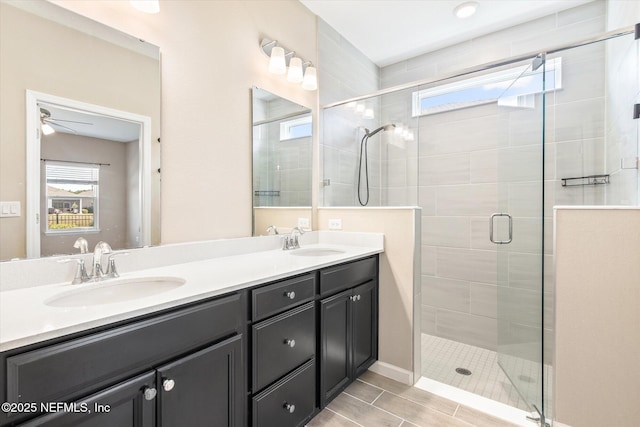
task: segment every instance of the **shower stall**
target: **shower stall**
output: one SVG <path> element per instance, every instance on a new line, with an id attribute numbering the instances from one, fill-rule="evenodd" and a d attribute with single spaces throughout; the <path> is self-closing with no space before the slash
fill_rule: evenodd
<path id="1" fill-rule="evenodd" d="M 367 180 L 367 206 L 420 206 L 422 215 L 421 257 L 422 321 L 422 375 L 552 419 L 553 318 L 554 282 L 553 249 L 553 207 L 557 205 L 637 205 L 639 192 L 638 157 L 640 120 L 634 120 L 634 106 L 640 99 L 639 44 L 629 29 L 580 43 L 433 79 L 326 106 L 322 111 L 321 180 L 320 206 L 361 206 Z M 373 135 L 367 129 L 385 129 Z"/>

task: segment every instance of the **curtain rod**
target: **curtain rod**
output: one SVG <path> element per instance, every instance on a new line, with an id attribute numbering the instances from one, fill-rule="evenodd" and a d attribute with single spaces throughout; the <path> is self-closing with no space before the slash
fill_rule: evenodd
<path id="1" fill-rule="evenodd" d="M 68 163 L 85 164 L 103 166 L 111 166 L 111 164 L 110 163 L 106 163 L 86 162 L 67 160 L 49 159 L 47 159 L 41 158 L 40 160 L 45 162 L 48 161 L 52 161 L 64 163 Z"/>

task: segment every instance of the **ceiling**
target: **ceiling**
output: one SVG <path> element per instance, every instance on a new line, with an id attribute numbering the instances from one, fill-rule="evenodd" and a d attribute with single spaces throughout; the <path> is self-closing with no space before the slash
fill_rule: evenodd
<path id="1" fill-rule="evenodd" d="M 125 142 L 138 141 L 140 133 L 140 124 L 97 114 L 76 110 L 64 108 L 51 104 L 41 103 L 37 104 L 51 113 L 51 118 L 47 121 L 57 132 L 84 136 L 120 142 Z"/>
<path id="2" fill-rule="evenodd" d="M 467 0 L 299 0 L 307 7 L 330 25 L 378 66 L 385 66 L 428 52 L 435 50 L 579 5 L 594 0 L 475 0 L 479 5 L 476 14 L 466 19 L 458 19 L 453 12 L 454 8 Z"/>

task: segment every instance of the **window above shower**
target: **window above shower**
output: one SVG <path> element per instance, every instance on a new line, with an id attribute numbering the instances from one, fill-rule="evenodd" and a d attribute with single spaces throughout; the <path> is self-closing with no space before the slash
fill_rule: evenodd
<path id="1" fill-rule="evenodd" d="M 412 116 L 417 117 L 497 102 L 499 106 L 530 108 L 535 108 L 534 95 L 541 93 L 541 87 L 545 92 L 554 91 L 562 88 L 562 57 L 547 61 L 546 66 L 534 69 L 535 65 L 529 65 L 513 67 L 450 83 L 412 92 Z"/>

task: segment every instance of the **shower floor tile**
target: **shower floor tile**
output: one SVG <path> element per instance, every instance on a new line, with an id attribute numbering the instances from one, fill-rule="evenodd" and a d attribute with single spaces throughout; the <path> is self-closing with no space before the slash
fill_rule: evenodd
<path id="1" fill-rule="evenodd" d="M 422 334 L 422 372 L 423 376 L 502 403 L 524 410 L 529 411 L 528 405 L 524 402 L 515 388 L 498 365 L 497 352 L 426 334 Z M 471 371 L 471 375 L 463 375 L 456 372 L 456 368 L 464 368 Z M 535 365 L 532 364 L 526 368 L 528 375 Z"/>

